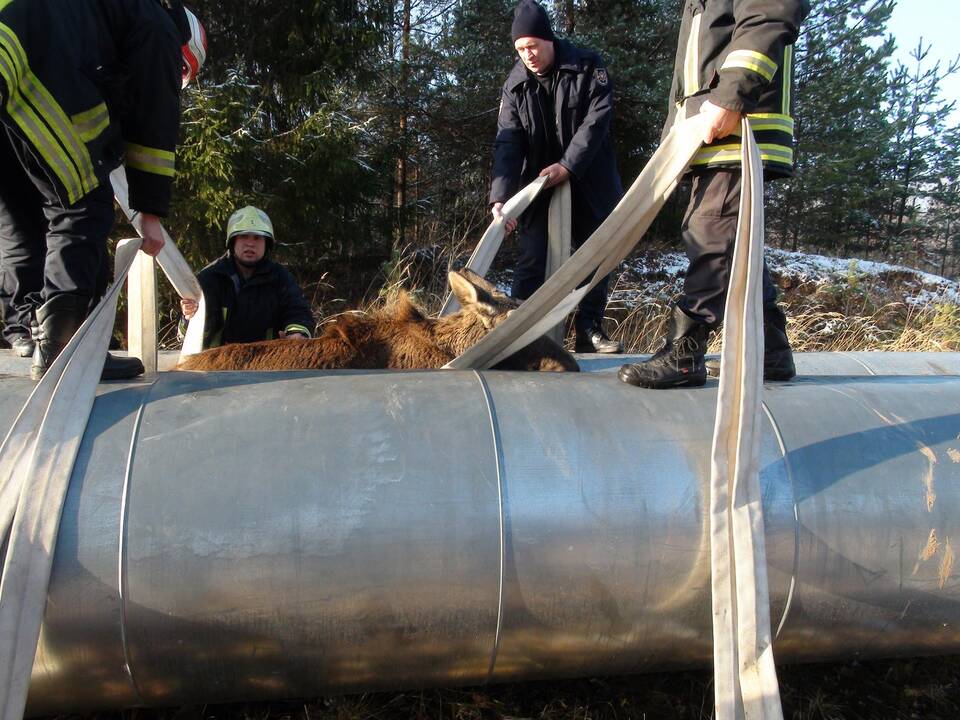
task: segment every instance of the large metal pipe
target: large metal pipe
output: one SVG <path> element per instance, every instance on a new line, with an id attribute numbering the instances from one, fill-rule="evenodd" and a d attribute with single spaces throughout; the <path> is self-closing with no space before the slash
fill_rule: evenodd
<path id="1" fill-rule="evenodd" d="M 460 371 L 162 374 L 154 382 L 102 385 L 83 441 L 65 508 L 29 703 L 31 715 L 114 707 L 311 696 L 329 692 L 630 672 L 710 663 L 711 641 L 706 493 L 716 387 L 658 392 L 626 387 L 609 371 L 621 359 L 593 362 L 597 372 L 566 375 Z M 960 520 L 960 355 L 839 355 L 801 356 L 797 381 L 767 386 L 761 454 L 768 562 L 777 658 L 787 661 L 960 652 L 960 588 L 954 563 Z M 24 378 L 0 375 L 0 432 L 8 427 L 30 389 Z"/>

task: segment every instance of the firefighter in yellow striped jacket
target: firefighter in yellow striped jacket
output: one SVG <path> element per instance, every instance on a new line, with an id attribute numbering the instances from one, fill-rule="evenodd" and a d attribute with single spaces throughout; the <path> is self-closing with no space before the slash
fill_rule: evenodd
<path id="1" fill-rule="evenodd" d="M 0 0 L 0 254 L 6 296 L 30 306 L 38 330 L 30 375 L 38 380 L 86 317 L 94 293 L 98 271 L 107 260 L 106 243 L 115 216 L 109 173 L 123 162 L 129 183 L 131 207 L 142 215 L 144 251 L 155 256 L 164 244 L 159 218 L 166 215 L 170 203 L 180 111 L 179 92 L 199 68 L 205 54 L 205 37 L 197 19 L 176 0 Z M 144 371 L 140 359 L 108 357 L 102 374 L 105 379 L 134 376 Z M 20 271 L 35 263 L 42 256 L 43 286 L 31 287 Z"/>
<path id="2" fill-rule="evenodd" d="M 740 122 L 745 114 L 758 141 L 766 178 L 789 176 L 793 168 L 793 122 L 792 111 L 793 49 L 801 23 L 810 10 L 807 0 L 687 0 L 684 9 L 665 134 L 676 120 L 705 114 L 704 144 L 691 163 L 692 189 L 681 232 L 689 260 L 683 293 L 673 310 L 662 348 L 648 361 L 622 366 L 619 379 L 630 384 L 652 388 L 703 385 L 708 374 L 704 360 L 709 332 L 722 321 L 738 214 L 740 191 Z M 764 379 L 786 381 L 795 375 L 792 353 L 786 334 L 786 318 L 776 303 L 777 291 L 763 265 Z"/>

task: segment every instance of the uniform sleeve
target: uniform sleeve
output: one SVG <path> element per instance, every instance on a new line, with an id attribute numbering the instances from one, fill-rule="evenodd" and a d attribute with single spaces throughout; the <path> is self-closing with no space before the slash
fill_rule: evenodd
<path id="1" fill-rule="evenodd" d="M 131 22 L 130 31 L 124 37 L 121 53 L 128 72 L 128 79 L 124 86 L 120 122 L 124 145 L 124 162 L 130 188 L 130 204 L 133 209 L 165 217 L 169 208 L 175 169 L 175 150 L 179 126 L 181 67 L 180 39 L 178 29 L 159 3 L 143 5 L 143 11 Z"/>
<path id="2" fill-rule="evenodd" d="M 719 82 L 709 97 L 713 103 L 728 109 L 743 112 L 753 112 L 762 90 L 774 79 L 785 46 L 796 42 L 801 22 L 810 11 L 808 0 L 733 0 L 735 26 L 731 41 L 719 69 Z"/>
<path id="3" fill-rule="evenodd" d="M 521 122 L 515 96 L 505 84 L 502 90 L 498 118 L 498 125 L 494 148 L 491 189 L 489 197 L 489 203 L 505 202 L 517 192 L 524 159 L 527 148 L 527 136 Z"/>
<path id="4" fill-rule="evenodd" d="M 284 268 L 280 268 L 281 282 L 281 289 L 280 308 L 284 333 L 301 333 L 311 338 L 316 324 L 309 305 L 304 298 L 301 289 L 292 274 Z"/>
<path id="5" fill-rule="evenodd" d="M 582 178 L 587 169 L 593 161 L 608 136 L 613 110 L 613 100 L 612 83 L 601 59 L 596 57 L 590 72 L 587 100 L 588 105 L 581 122 L 559 162 L 578 178 Z"/>

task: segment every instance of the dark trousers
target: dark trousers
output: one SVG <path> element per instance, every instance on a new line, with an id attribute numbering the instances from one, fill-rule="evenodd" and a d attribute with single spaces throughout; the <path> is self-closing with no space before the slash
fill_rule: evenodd
<path id="1" fill-rule="evenodd" d="M 714 328 L 722 321 L 736 234 L 740 197 L 740 170 L 712 170 L 694 175 L 690 199 L 682 225 L 682 234 L 689 263 L 682 295 L 677 304 L 690 316 Z M 764 260 L 762 280 L 762 294 L 764 307 L 776 304 L 777 291 Z"/>
<path id="2" fill-rule="evenodd" d="M 3 312 L 3 337 L 10 342 L 18 336 L 30 334 L 33 311 L 41 302 L 45 248 L 46 220 L 42 211 L 43 198 L 35 186 L 21 175 L 19 162 L 6 138 L 5 132 L 0 128 L 0 241 L 0 302 Z"/>
<path id="3" fill-rule="evenodd" d="M 29 328 L 29 319 L 35 308 L 61 293 L 79 295 L 93 302 L 104 291 L 108 276 L 107 240 L 114 218 L 112 189 L 108 183 L 102 184 L 71 206 L 63 205 L 41 166 L 36 162 L 32 150 L 0 128 L 0 233 L 0 253 L 4 295 L 9 294 L 11 310 L 17 314 L 18 322 Z"/>
<path id="4" fill-rule="evenodd" d="M 548 217 L 551 192 L 547 191 L 530 206 L 520 219 L 517 232 L 520 256 L 515 267 L 511 296 L 525 301 L 544 283 L 548 245 Z M 592 289 L 581 301 L 574 321 L 575 327 L 580 333 L 585 332 L 602 322 L 606 306 L 609 274 Z M 600 225 L 603 219 L 597 218 L 575 190 L 572 194 L 571 213 L 572 232 L 571 242 L 573 251 L 580 247 Z"/>

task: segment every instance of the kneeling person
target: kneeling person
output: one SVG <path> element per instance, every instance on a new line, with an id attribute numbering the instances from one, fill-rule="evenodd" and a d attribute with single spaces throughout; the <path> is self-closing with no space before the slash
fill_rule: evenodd
<path id="1" fill-rule="evenodd" d="M 275 240 L 272 223 L 266 213 L 250 205 L 236 211 L 228 220 L 226 240 L 227 253 L 200 271 L 197 277 L 203 291 L 206 307 L 203 348 L 217 347 L 224 344 L 253 342 L 278 338 L 309 338 L 315 325 L 311 310 L 292 274 L 280 264 L 269 259 Z M 185 319 L 189 320 L 197 311 L 197 302 L 185 298 L 180 302 Z"/>

